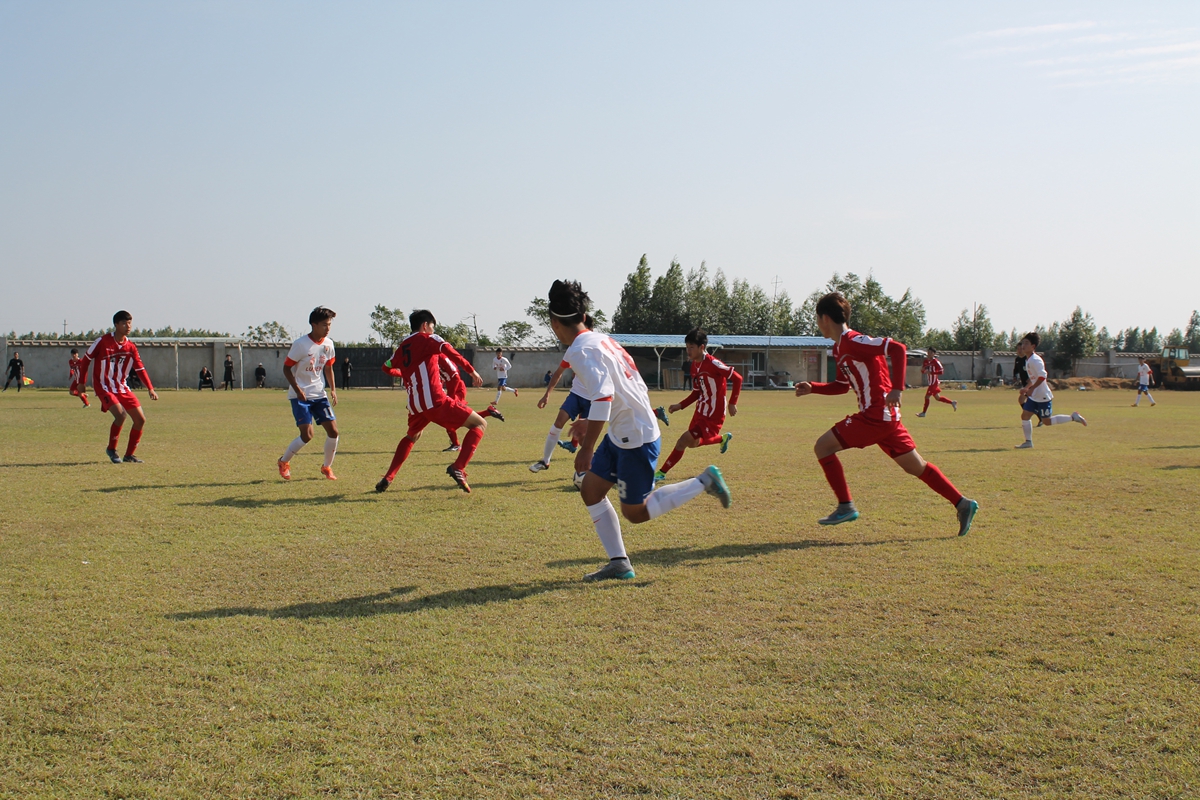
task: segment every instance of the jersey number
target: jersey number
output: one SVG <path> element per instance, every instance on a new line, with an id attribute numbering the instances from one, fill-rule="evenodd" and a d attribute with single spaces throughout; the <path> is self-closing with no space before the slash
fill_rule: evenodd
<path id="1" fill-rule="evenodd" d="M 624 348 L 610 338 L 605 337 L 602 341 L 602 346 L 623 360 L 627 368 L 625 371 L 625 377 L 630 380 L 637 371 L 636 365 L 634 361 Z"/>

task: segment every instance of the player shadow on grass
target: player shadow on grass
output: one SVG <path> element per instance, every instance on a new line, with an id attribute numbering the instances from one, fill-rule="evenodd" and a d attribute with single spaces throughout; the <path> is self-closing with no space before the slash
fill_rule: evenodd
<path id="1" fill-rule="evenodd" d="M 1178 445 L 1156 446 L 1145 447 L 1139 449 L 1150 450 L 1156 450 L 1165 449 L 1169 450 L 1186 449 L 1200 449 L 1200 444 L 1194 445 Z"/>
<path id="2" fill-rule="evenodd" d="M 197 506 L 247 508 L 251 509 L 273 507 L 305 505 L 319 505 L 339 503 L 351 503 L 370 502 L 375 493 L 371 492 L 363 496 L 352 497 L 344 493 L 330 495 L 307 497 L 288 497 L 272 499 L 266 499 L 254 497 L 227 497 L 209 501 L 199 501 L 177 504 L 181 506 Z"/>
<path id="3" fill-rule="evenodd" d="M 977 453 L 1000 452 L 1008 452 L 1009 448 L 1002 448 L 976 448 L 958 449 L 936 450 L 936 448 L 929 448 L 929 452 L 958 453 Z"/>
<path id="4" fill-rule="evenodd" d="M 556 590 L 581 588 L 583 584 L 578 579 L 511 584 L 501 584 L 447 591 L 398 601 L 392 599 L 418 591 L 416 586 L 397 587 L 385 592 L 336 600 L 300 603 L 274 608 L 262 608 L 249 606 L 216 608 L 202 611 L 170 613 L 164 616 L 168 619 L 177 621 L 248 616 L 275 618 L 347 618 L 366 617 L 384 614 L 408 614 L 431 609 L 448 609 L 519 600 Z"/>
<path id="5" fill-rule="evenodd" d="M 187 489 L 221 487 L 232 487 L 256 485 L 266 483 L 265 478 L 241 482 L 224 482 L 165 484 L 152 485 L 148 484 L 109 487 L 81 490 L 86 492 L 109 493 L 128 491 L 172 489 Z"/>
<path id="6" fill-rule="evenodd" d="M 1196 469 L 1200 469 L 1200 465 L 1171 465 L 1169 466 L 1159 467 L 1158 470 L 1169 471 Z"/>
<path id="7" fill-rule="evenodd" d="M 738 560 L 785 551 L 803 550 L 813 548 L 858 547 L 894 544 L 907 544 L 934 540 L 943 537 L 926 537 L 913 539 L 893 539 L 861 541 L 815 540 L 810 539 L 788 542 L 733 544 L 726 544 L 700 549 L 689 546 L 633 551 L 630 557 L 638 564 L 646 563 L 662 567 L 678 566 L 708 560 Z M 591 558 L 550 561 L 545 565 L 550 568 L 588 565 L 594 563 L 596 559 Z"/>
<path id="8" fill-rule="evenodd" d="M 97 461 L 79 462 L 48 462 L 26 463 L 6 463 L 0 464 L 0 468 L 24 468 L 47 467 L 77 467 L 103 464 L 107 465 L 110 462 L 95 460 Z"/>

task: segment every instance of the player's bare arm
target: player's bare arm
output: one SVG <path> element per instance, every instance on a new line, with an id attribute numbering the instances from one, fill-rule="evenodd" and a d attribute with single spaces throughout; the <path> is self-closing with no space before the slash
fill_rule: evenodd
<path id="1" fill-rule="evenodd" d="M 543 409 L 547 405 L 550 394 L 557 386 L 565 369 L 560 365 L 552 375 L 550 383 L 548 384 L 544 394 L 537 404 L 539 409 Z"/>
<path id="2" fill-rule="evenodd" d="M 296 382 L 295 377 L 292 371 L 289 367 L 285 366 L 283 369 L 284 376 L 287 382 L 296 394 L 298 401 L 305 402 L 306 398 L 303 392 Z"/>
<path id="3" fill-rule="evenodd" d="M 336 407 L 337 403 L 336 386 L 335 386 L 332 362 L 327 362 L 323 369 L 323 373 L 327 388 L 330 400 L 332 406 Z"/>

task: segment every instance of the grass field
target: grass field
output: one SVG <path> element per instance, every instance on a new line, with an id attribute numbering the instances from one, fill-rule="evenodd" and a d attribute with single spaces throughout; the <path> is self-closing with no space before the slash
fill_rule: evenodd
<path id="1" fill-rule="evenodd" d="M 1200 394 L 1158 393 L 1159 406 L 1130 409 L 1131 392 L 1060 392 L 1056 411 L 1080 410 L 1092 423 L 1038 430 L 1033 451 L 1013 451 L 1021 437 L 1015 397 L 1008 391 L 958 392 L 959 412 L 940 405 L 918 420 L 920 392 L 908 392 L 906 421 L 922 453 L 983 507 L 970 536 L 957 538 L 953 508 L 874 449 L 842 455 L 862 519 L 830 530 L 814 523 L 835 504 L 810 448 L 818 435 L 851 409 L 852 399 L 748 393 L 727 428 L 737 434 L 728 455 L 691 450 L 673 474 L 688 477 L 711 461 L 721 465 L 735 493 L 729 512 L 707 496 L 662 519 L 624 531 L 638 577 L 629 583 L 583 584 L 579 577 L 605 560 L 560 451 L 550 472 L 530 474 L 553 412 L 536 410 L 534 391 L 503 400 L 508 422 L 491 424 L 470 471 L 474 494 L 461 494 L 446 476 L 443 433 L 430 429 L 388 493 L 373 492 L 403 428 L 403 393 L 343 391 L 337 411 L 342 432 L 336 483 L 318 479 L 321 434 L 293 463 L 294 481 L 280 482 L 273 463 L 295 432 L 282 392 L 167 393 L 151 404 L 141 465 L 111 465 L 103 457 L 108 418 L 55 390 L 0 395 L 0 468 L 5 512 L 0 525 L 0 795 L 16 797 L 697 797 L 1195 798 L 1200 795 Z M 664 436 L 664 453 L 687 419 L 678 414 Z"/>

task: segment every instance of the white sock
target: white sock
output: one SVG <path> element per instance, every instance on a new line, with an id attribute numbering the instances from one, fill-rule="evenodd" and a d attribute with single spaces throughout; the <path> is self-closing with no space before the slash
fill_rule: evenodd
<path id="1" fill-rule="evenodd" d="M 1141 393 L 1138 393 L 1134 406 L 1138 406 L 1140 403 Z"/>
<path id="2" fill-rule="evenodd" d="M 339 437 L 327 437 L 324 444 L 324 467 L 331 467 L 335 456 L 339 440 Z"/>
<path id="3" fill-rule="evenodd" d="M 492 405 L 494 405 L 499 402 L 503 392 L 503 388 L 497 389 L 497 393 Z"/>
<path id="4" fill-rule="evenodd" d="M 645 501 L 650 518 L 654 519 L 681 506 L 704 492 L 706 487 L 697 477 L 679 483 L 662 486 L 654 490 Z"/>
<path id="5" fill-rule="evenodd" d="M 1053 425 L 1069 423 L 1073 421 L 1072 415 L 1054 415 L 1046 421 L 1046 424 Z"/>
<path id="6" fill-rule="evenodd" d="M 517 390 L 514 388 L 506 385 L 506 386 L 502 388 L 506 391 L 514 392 L 512 393 L 516 394 Z"/>
<path id="7" fill-rule="evenodd" d="M 1146 392 L 1146 395 L 1149 400 L 1153 405 L 1155 402 L 1152 396 L 1149 392 Z"/>
<path id="8" fill-rule="evenodd" d="M 1033 425 L 1032 420 L 1022 420 L 1022 426 L 1027 443 L 1032 440 L 1032 435 Z"/>
<path id="9" fill-rule="evenodd" d="M 562 428 L 552 426 L 550 429 L 544 445 L 544 450 L 543 463 L 549 464 L 553 453 L 557 445 Z"/>
<path id="10" fill-rule="evenodd" d="M 587 508 L 599 537 L 610 559 L 627 557 L 621 532 L 619 518 L 607 495 L 602 501 Z"/>
<path id="11" fill-rule="evenodd" d="M 301 437 L 297 436 L 289 445 L 279 460 L 286 463 L 289 462 L 296 453 L 305 446 L 305 443 Z"/>

